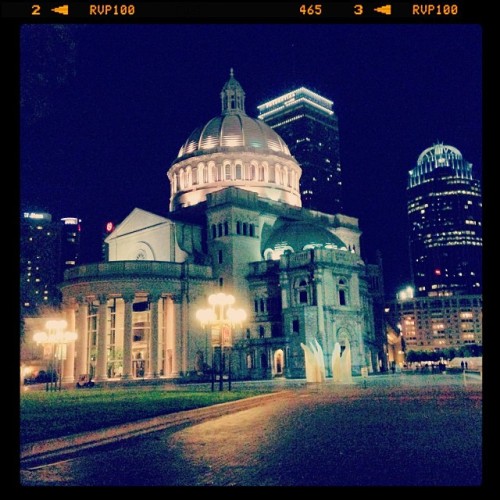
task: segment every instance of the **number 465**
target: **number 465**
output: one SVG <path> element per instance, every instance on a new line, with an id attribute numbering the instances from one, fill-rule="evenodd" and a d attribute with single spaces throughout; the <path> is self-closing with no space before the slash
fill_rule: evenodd
<path id="1" fill-rule="evenodd" d="M 300 12 L 304 15 L 321 15 L 322 11 L 322 5 L 320 4 L 311 5 L 307 6 L 304 4 L 300 6 Z"/>

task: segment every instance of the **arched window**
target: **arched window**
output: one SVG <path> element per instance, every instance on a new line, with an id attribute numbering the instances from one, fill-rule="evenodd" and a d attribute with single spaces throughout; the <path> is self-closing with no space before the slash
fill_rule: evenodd
<path id="1" fill-rule="evenodd" d="M 219 237 L 223 236 L 223 225 L 224 224 L 220 223 L 218 225 L 218 235 Z"/>
<path id="2" fill-rule="evenodd" d="M 224 224 L 224 235 L 228 235 L 229 233 L 229 225 L 227 221 L 225 221 Z"/>
<path id="3" fill-rule="evenodd" d="M 242 178 L 242 166 L 241 164 L 237 164 L 236 166 L 235 173 L 235 177 L 237 180 L 241 180 Z"/>
<path id="4" fill-rule="evenodd" d="M 205 184 L 209 182 L 208 177 L 208 168 L 204 165 L 203 164 L 200 168 L 202 173 L 202 182 Z"/>
<path id="5" fill-rule="evenodd" d="M 231 170 L 231 166 L 230 164 L 226 164 L 225 167 L 225 180 L 230 180 L 232 179 Z"/>
<path id="6" fill-rule="evenodd" d="M 259 338 L 264 338 L 265 336 L 265 329 L 262 325 L 260 326 L 259 327 Z"/>
<path id="7" fill-rule="evenodd" d="M 302 278 L 297 281 L 296 290 L 296 299 L 298 304 L 309 304 L 310 300 L 309 299 L 310 292 L 309 294 L 309 285 L 308 281 L 304 278 Z"/>
<path id="8" fill-rule="evenodd" d="M 338 283 L 338 301 L 340 306 L 347 306 L 348 304 L 348 285 L 346 280 L 344 279 L 340 279 Z"/>
<path id="9" fill-rule="evenodd" d="M 215 224 L 212 224 L 211 227 L 212 235 L 212 239 L 215 239 L 217 236 L 217 228 Z"/>
<path id="10" fill-rule="evenodd" d="M 193 185 L 197 185 L 198 183 L 198 169 L 197 167 L 193 167 L 192 174 L 192 183 Z"/>

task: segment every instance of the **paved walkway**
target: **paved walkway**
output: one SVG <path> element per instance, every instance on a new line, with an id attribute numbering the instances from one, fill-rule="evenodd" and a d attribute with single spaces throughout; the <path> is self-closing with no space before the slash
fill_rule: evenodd
<path id="1" fill-rule="evenodd" d="M 246 400 L 149 420 L 125 426 L 121 435 L 117 428 L 108 431 L 93 443 L 67 443 L 74 448 L 63 448 L 21 461 L 21 486 L 480 486 L 483 480 L 482 445 L 482 379 L 466 375 L 412 375 L 396 374 L 357 379 L 351 384 L 308 384 L 303 381 L 284 381 L 264 382 L 276 392 Z M 234 389 L 255 384 L 242 383 Z"/>
<path id="2" fill-rule="evenodd" d="M 262 389 L 264 394 L 244 399 L 192 410 L 185 411 L 128 423 L 96 431 L 90 431 L 69 436 L 30 443 L 21 446 L 20 453 L 21 460 L 47 460 L 58 456 L 112 443 L 156 431 L 198 423 L 220 416 L 240 411 L 284 398 L 289 398 L 292 393 L 316 391 L 340 386 L 328 380 L 323 384 L 309 384 L 304 380 L 273 379 L 275 380 L 234 382 L 232 386 L 234 391 L 248 389 L 255 390 Z M 374 375 L 366 379 L 355 377 L 352 383 L 342 387 L 353 389 L 376 388 L 386 388 L 409 384 L 413 386 L 425 386 L 459 381 L 459 384 L 481 384 L 481 378 L 477 373 L 449 376 L 438 374 L 433 375 L 401 374 Z M 189 390 L 210 391 L 210 384 L 167 384 L 170 390 Z M 146 383 L 142 387 L 147 390 L 151 385 Z M 223 389 L 227 391 L 227 383 Z"/>

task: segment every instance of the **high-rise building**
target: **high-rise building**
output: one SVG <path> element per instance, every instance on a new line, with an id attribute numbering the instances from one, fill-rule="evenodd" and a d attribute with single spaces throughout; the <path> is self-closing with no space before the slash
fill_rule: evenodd
<path id="1" fill-rule="evenodd" d="M 65 217 L 61 219 L 62 224 L 61 233 L 61 263 L 63 268 L 62 271 L 66 270 L 76 265 L 79 260 L 80 246 L 80 219 L 73 217 Z"/>
<path id="2" fill-rule="evenodd" d="M 434 296 L 461 293 L 480 294 L 482 289 L 482 202 L 480 181 L 473 176 L 471 163 L 465 160 L 459 150 L 452 146 L 438 143 L 422 151 L 418 159 L 417 164 L 409 173 L 407 192 L 407 204 L 409 224 L 409 244 L 412 274 L 416 296 Z"/>
<path id="3" fill-rule="evenodd" d="M 259 114 L 258 118 L 264 121 L 283 138 L 302 169 L 300 184 L 302 203 L 304 207 L 329 213 L 337 213 L 342 212 L 342 173 L 339 148 L 339 131 L 337 114 L 333 110 L 333 102 L 304 86 L 258 106 Z"/>
<path id="4" fill-rule="evenodd" d="M 31 316 L 37 314 L 40 308 L 45 306 L 54 307 L 60 305 L 61 297 L 58 285 L 62 280 L 64 271 L 77 265 L 80 245 L 80 220 L 72 217 L 67 217 L 54 222 L 50 213 L 39 211 L 24 211 L 21 216 L 20 235 L 20 295 L 22 316 Z"/>

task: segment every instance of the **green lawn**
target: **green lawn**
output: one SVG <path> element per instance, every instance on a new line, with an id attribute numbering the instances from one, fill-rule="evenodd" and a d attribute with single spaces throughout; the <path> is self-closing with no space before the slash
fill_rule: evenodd
<path id="1" fill-rule="evenodd" d="M 129 388 L 109 389 L 93 388 L 89 390 L 69 390 L 58 392 L 21 392 L 20 403 L 20 439 L 22 444 L 51 438 L 64 436 L 180 411 L 187 410 L 240 399 L 262 394 L 262 391 L 226 391 L 206 392 L 182 390 L 168 390 L 161 388 Z"/>

